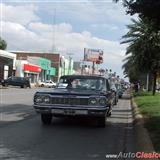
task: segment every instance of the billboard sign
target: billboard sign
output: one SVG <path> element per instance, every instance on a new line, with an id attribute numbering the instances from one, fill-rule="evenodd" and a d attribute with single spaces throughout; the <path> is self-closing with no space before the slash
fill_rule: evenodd
<path id="1" fill-rule="evenodd" d="M 101 64 L 99 63 L 103 63 L 103 51 L 99 49 L 90 49 L 84 48 L 84 61 L 86 61 L 95 62 Z"/>

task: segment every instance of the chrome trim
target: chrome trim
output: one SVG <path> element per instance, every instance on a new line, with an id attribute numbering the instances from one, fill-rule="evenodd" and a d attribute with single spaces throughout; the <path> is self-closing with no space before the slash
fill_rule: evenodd
<path id="1" fill-rule="evenodd" d="M 109 106 L 104 107 L 100 106 L 96 106 L 92 107 L 84 106 L 84 108 L 81 107 L 83 106 L 78 106 L 74 107 L 76 106 L 72 107 L 74 106 L 69 106 L 69 105 L 64 107 L 64 104 L 63 106 L 59 105 L 54 105 L 56 106 L 51 105 L 53 106 L 49 105 L 33 105 L 33 106 L 36 110 L 37 108 L 40 109 L 41 107 L 44 108 L 48 109 L 46 108 L 51 109 L 73 109 L 77 110 L 78 109 L 83 110 L 87 109 L 85 110 L 108 110 L 109 108 Z"/>

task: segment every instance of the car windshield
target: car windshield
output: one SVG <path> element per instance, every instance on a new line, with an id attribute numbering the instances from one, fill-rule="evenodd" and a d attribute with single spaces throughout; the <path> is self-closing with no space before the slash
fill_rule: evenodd
<path id="1" fill-rule="evenodd" d="M 58 88 L 65 88 L 78 89 L 93 90 L 106 90 L 105 84 L 105 80 L 102 78 L 88 78 L 84 77 L 80 78 L 79 77 L 77 78 L 61 78 L 58 85 Z"/>

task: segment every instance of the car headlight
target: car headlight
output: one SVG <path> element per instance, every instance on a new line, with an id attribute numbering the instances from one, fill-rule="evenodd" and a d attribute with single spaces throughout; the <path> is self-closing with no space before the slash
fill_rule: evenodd
<path id="1" fill-rule="evenodd" d="M 99 100 L 99 104 L 103 106 L 105 106 L 107 103 L 107 99 L 103 97 L 104 98 L 100 98 Z"/>
<path id="2" fill-rule="evenodd" d="M 43 98 L 43 102 L 46 103 L 50 103 L 50 97 L 49 96 L 46 96 Z"/>
<path id="3" fill-rule="evenodd" d="M 41 96 L 35 96 L 34 101 L 37 103 L 42 103 L 43 101 L 43 97 Z"/>
<path id="4" fill-rule="evenodd" d="M 96 105 L 97 103 L 97 99 L 95 98 L 90 98 L 89 100 L 89 104 L 92 105 Z"/>

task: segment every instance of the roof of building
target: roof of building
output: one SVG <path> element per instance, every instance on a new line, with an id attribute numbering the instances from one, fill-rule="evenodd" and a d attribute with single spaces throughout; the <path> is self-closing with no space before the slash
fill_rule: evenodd
<path id="1" fill-rule="evenodd" d="M 0 56 L 3 57 L 11 59 L 16 59 L 16 54 L 14 54 L 4 50 L 0 50 Z"/>

